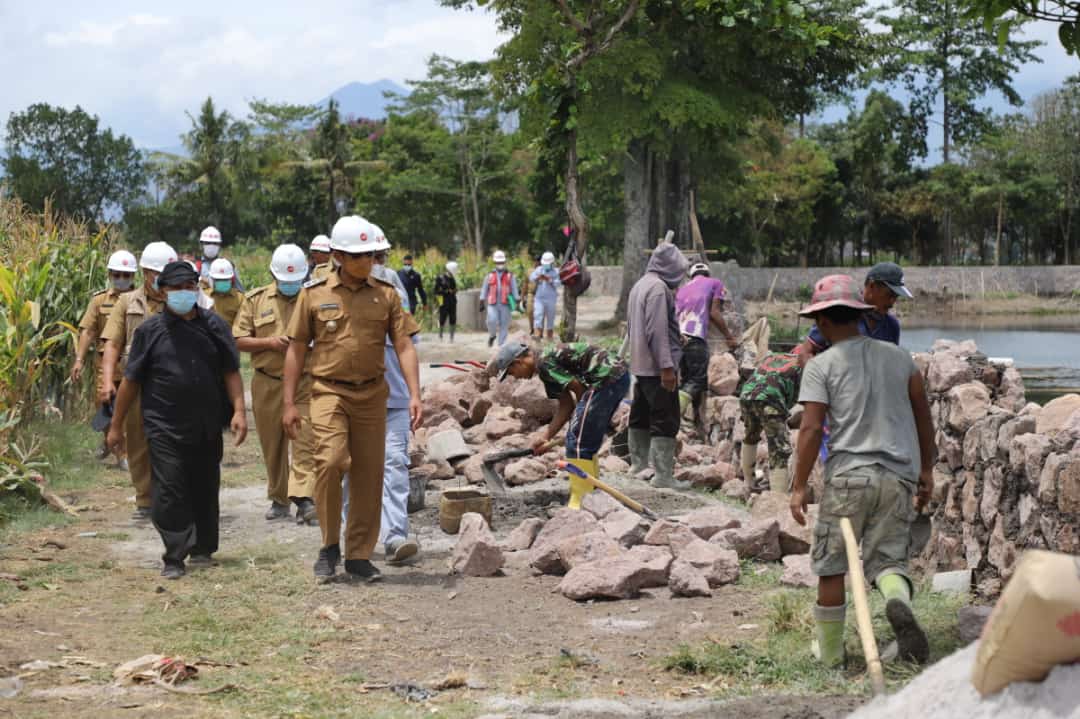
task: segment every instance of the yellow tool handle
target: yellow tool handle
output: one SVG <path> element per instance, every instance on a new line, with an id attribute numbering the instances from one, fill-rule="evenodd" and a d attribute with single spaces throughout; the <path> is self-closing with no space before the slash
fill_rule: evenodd
<path id="1" fill-rule="evenodd" d="M 874 635 L 858 544 L 849 518 L 841 517 L 840 523 L 845 545 L 851 579 L 851 585 L 856 616 L 856 623 L 871 680 L 872 687 L 875 695 L 885 694 L 885 684 L 883 669 Z"/>
<path id="2" fill-rule="evenodd" d="M 595 488 L 605 492 L 631 509 L 650 518 L 655 518 L 656 515 L 642 504 L 626 495 L 620 491 L 579 468 L 575 468 L 571 473 L 584 480 Z M 559 461 L 560 468 L 567 469 L 568 462 L 564 461 Z"/>

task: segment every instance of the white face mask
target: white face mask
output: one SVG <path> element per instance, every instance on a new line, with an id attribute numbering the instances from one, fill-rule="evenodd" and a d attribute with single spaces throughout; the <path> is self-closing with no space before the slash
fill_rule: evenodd
<path id="1" fill-rule="evenodd" d="M 208 243 L 203 245 L 203 252 L 205 257 L 212 259 L 216 257 L 219 253 L 219 246 L 215 244 Z"/>
<path id="2" fill-rule="evenodd" d="M 497 271 L 505 271 L 506 267 L 506 263 L 497 263 L 496 262 L 495 267 Z"/>

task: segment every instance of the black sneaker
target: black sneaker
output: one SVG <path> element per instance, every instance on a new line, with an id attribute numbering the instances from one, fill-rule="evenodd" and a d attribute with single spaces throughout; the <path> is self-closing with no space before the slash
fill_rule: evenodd
<path id="1" fill-rule="evenodd" d="M 181 578 L 185 575 L 185 569 L 183 563 L 170 563 L 165 564 L 161 572 L 161 576 L 170 580 L 177 580 Z"/>
<path id="2" fill-rule="evenodd" d="M 187 566 L 192 567 L 203 568 L 213 566 L 213 561 L 210 554 L 191 554 L 187 560 Z"/>
<path id="3" fill-rule="evenodd" d="M 296 499 L 296 520 L 297 524 L 307 524 L 313 526 L 318 526 L 318 518 L 315 503 L 309 498 Z"/>
<path id="4" fill-rule="evenodd" d="M 329 582 L 333 577 L 340 559 L 340 549 L 339 545 L 335 544 L 320 549 L 318 558 L 314 565 L 314 575 L 317 582 L 322 583 Z"/>
<path id="5" fill-rule="evenodd" d="M 264 515 L 266 519 L 270 521 L 284 518 L 288 518 L 290 514 L 288 506 L 274 502 L 272 502 L 271 506 Z"/>
<path id="6" fill-rule="evenodd" d="M 495 336 L 489 336 L 488 345 L 489 348 L 493 346 L 496 338 Z"/>
<path id="7" fill-rule="evenodd" d="M 376 566 L 366 559 L 354 560 L 346 559 L 344 564 L 345 570 L 351 578 L 369 581 L 376 581 L 381 577 L 381 573 Z"/>
<path id="8" fill-rule="evenodd" d="M 918 623 L 909 605 L 898 599 L 892 599 L 886 603 L 886 616 L 896 636 L 898 647 L 898 658 L 903 661 L 913 661 L 924 665 L 929 657 L 929 648 L 927 636 Z"/>

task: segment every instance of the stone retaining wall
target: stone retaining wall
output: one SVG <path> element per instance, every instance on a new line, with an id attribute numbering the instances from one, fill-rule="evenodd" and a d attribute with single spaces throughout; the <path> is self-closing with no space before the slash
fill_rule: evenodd
<path id="1" fill-rule="evenodd" d="M 1080 266 L 930 267 L 905 267 L 905 283 L 919 295 L 979 297 L 984 294 L 1020 293 L 1057 296 L 1068 295 L 1080 288 Z M 745 299 L 759 300 L 766 297 L 775 278 L 774 297 L 789 299 L 797 297 L 822 276 L 837 273 L 850 274 L 860 279 L 864 278 L 867 268 L 759 268 L 741 267 L 733 263 L 713 263 L 713 273 Z M 589 295 L 618 296 L 621 289 L 623 267 L 600 266 L 589 268 L 593 276 Z"/>

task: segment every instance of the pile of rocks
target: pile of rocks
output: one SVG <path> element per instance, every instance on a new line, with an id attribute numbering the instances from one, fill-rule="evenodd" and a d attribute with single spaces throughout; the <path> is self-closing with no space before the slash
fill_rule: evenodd
<path id="1" fill-rule="evenodd" d="M 1007 363 L 988 360 L 972 342 L 938 341 L 932 353 L 914 355 L 926 379 L 936 431 L 938 462 L 934 468 L 935 483 L 932 537 L 916 563 L 929 572 L 971 569 L 978 593 L 989 598 L 998 594 L 1023 549 L 1033 548 L 1080 554 L 1080 395 L 1066 395 L 1041 406 L 1026 403 L 1021 374 Z"/>
<path id="2" fill-rule="evenodd" d="M 451 570 L 467 576 L 492 576 L 507 566 L 526 567 L 539 574 L 563 576 L 557 591 L 573 600 L 634 598 L 644 589 L 668 587 L 673 596 L 711 596 L 714 588 L 739 580 L 742 560 L 785 563 L 783 583 L 795 586 L 813 586 L 808 556 L 816 507 L 811 505 L 809 525 L 801 527 L 789 516 L 787 496 L 767 492 L 757 497 L 750 511 L 722 504 L 709 505 L 681 516 L 651 522 L 599 491 L 587 494 L 581 510 L 557 509 L 546 522 L 535 518 L 525 520 L 499 545 L 479 515 L 465 515 L 462 533 L 450 559 Z"/>

